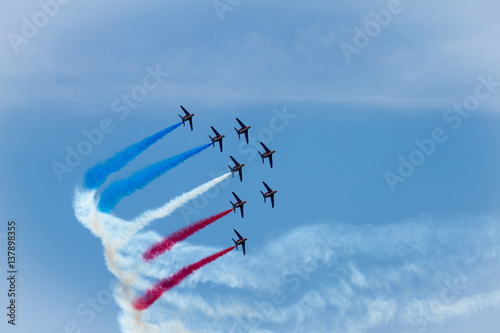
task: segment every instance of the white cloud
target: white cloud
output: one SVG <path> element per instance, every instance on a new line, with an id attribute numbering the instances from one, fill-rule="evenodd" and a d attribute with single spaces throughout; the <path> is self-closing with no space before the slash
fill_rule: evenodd
<path id="1" fill-rule="evenodd" d="M 413 300 L 406 305 L 402 311 L 401 319 L 407 322 L 424 324 L 433 323 L 442 323 L 449 319 L 468 317 L 479 313 L 489 308 L 500 308 L 500 289 L 485 293 L 478 293 L 470 296 L 459 298 L 454 297 L 452 298 L 443 297 L 439 299 L 435 298 L 431 299 Z"/>
<path id="2" fill-rule="evenodd" d="M 500 78 L 500 68 L 495 57 L 498 52 L 497 33 L 500 27 L 493 13 L 498 12 L 498 3 L 490 0 L 481 6 L 465 1 L 432 4 L 428 2 L 404 2 L 404 10 L 356 56 L 352 64 L 347 64 L 339 48 L 341 41 L 352 42 L 355 26 L 362 27 L 370 17 L 370 11 L 385 8 L 387 1 L 350 3 L 346 2 L 305 4 L 292 2 L 287 8 L 264 2 L 243 4 L 230 14 L 238 19 L 220 22 L 210 2 L 196 8 L 170 1 L 146 6 L 114 2 L 102 4 L 72 2 L 64 7 L 18 55 L 9 54 L 11 48 L 7 46 L 0 67 L 3 105 L 22 105 L 28 91 L 31 98 L 40 102 L 98 103 L 108 107 L 111 101 L 129 90 L 142 78 L 144 68 L 159 63 L 173 75 L 157 92 L 163 104 L 173 99 L 187 99 L 213 106 L 284 100 L 297 101 L 344 102 L 411 107 L 424 106 L 445 107 L 473 89 L 477 75 L 495 74 Z M 24 9 L 16 5 L 14 18 L 4 14 L 0 17 L 8 19 L 7 29 L 17 31 L 21 29 L 20 17 L 32 15 L 39 8 L 33 3 Z M 279 11 L 286 28 L 269 19 L 271 14 Z M 500 98 L 494 97 L 487 102 L 490 107 L 497 105 Z M 144 23 L 130 25 L 131 21 Z"/>

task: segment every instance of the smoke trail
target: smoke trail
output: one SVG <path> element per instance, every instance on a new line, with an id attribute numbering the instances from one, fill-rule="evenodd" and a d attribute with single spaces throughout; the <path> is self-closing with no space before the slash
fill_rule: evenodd
<path id="1" fill-rule="evenodd" d="M 131 237 L 136 233 L 144 228 L 154 220 L 168 216 L 178 208 L 184 205 L 184 204 L 209 190 L 221 182 L 229 177 L 232 173 L 227 173 L 208 182 L 199 186 L 192 190 L 176 197 L 163 206 L 153 210 L 149 210 L 137 217 L 126 226 L 123 234 L 117 242 L 117 246 L 120 247 Z"/>
<path id="2" fill-rule="evenodd" d="M 176 243 L 180 242 L 214 222 L 230 213 L 234 209 L 230 209 L 225 211 L 207 218 L 201 220 L 183 228 L 176 231 L 161 241 L 157 243 L 152 246 L 143 254 L 143 258 L 147 261 L 152 260 L 162 254 L 166 251 L 170 250 Z"/>
<path id="3" fill-rule="evenodd" d="M 85 186 L 89 189 L 95 189 L 102 185 L 109 175 L 121 169 L 134 159 L 141 153 L 168 134 L 181 125 L 183 123 L 181 122 L 160 131 L 146 138 L 141 141 L 130 146 L 104 162 L 96 165 L 92 168 L 88 170 L 85 176 Z"/>
<path id="4" fill-rule="evenodd" d="M 133 303 L 134 308 L 139 311 L 147 309 L 151 305 L 167 291 L 181 283 L 184 279 L 197 270 L 211 262 L 226 254 L 235 248 L 235 246 L 226 249 L 205 258 L 195 263 L 185 267 L 180 270 L 170 277 L 159 281 L 150 289 L 148 289 L 144 295 L 136 299 Z"/>
<path id="5" fill-rule="evenodd" d="M 104 190 L 99 201 L 98 206 L 99 210 L 106 213 L 110 212 L 122 198 L 131 194 L 137 190 L 141 189 L 155 179 L 171 169 L 175 167 L 189 158 L 199 153 L 211 145 L 211 143 L 190 150 L 154 164 L 142 170 L 135 173 L 130 177 L 126 179 L 112 183 L 109 187 Z"/>
<path id="6" fill-rule="evenodd" d="M 74 197 L 73 206 L 77 220 L 84 226 L 90 230 L 96 237 L 101 237 L 102 230 L 99 222 L 97 219 L 97 211 L 95 208 L 94 200 L 95 190 L 90 191 L 88 190 L 77 190 Z"/>
<path id="7" fill-rule="evenodd" d="M 100 215 L 105 215 L 98 212 L 93 197 L 95 190 L 86 190 L 84 191 L 78 191 L 75 193 L 75 197 L 73 205 L 75 213 L 75 216 L 79 222 L 92 231 L 93 234 L 101 239 L 104 249 L 104 255 L 106 264 L 110 272 L 114 274 L 117 278 L 121 279 L 123 275 L 118 265 L 119 261 L 123 261 L 123 258 L 116 247 L 111 241 L 110 236 L 109 225 L 100 219 Z"/>

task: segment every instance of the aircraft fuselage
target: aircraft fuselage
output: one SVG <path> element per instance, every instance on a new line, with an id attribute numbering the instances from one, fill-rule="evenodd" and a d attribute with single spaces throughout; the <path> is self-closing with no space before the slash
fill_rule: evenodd
<path id="1" fill-rule="evenodd" d="M 212 139 L 214 143 L 222 140 L 225 136 L 226 135 L 221 135 L 213 137 L 213 139 Z"/>
<path id="2" fill-rule="evenodd" d="M 244 239 L 238 239 L 236 242 L 237 245 L 242 245 L 246 240 L 247 242 L 247 238 L 242 238 Z"/>
<path id="3" fill-rule="evenodd" d="M 238 134 L 243 134 L 248 131 L 251 127 L 252 126 L 245 126 L 247 127 L 243 127 L 237 130 Z"/>
<path id="4" fill-rule="evenodd" d="M 273 150 L 271 151 L 269 151 L 262 154 L 263 159 L 264 158 L 268 158 L 269 157 L 277 151 Z"/>
<path id="5" fill-rule="evenodd" d="M 240 164 L 233 167 L 230 167 L 233 172 L 236 172 L 242 169 L 243 166 L 245 166 L 245 164 Z"/>
<path id="6" fill-rule="evenodd" d="M 265 193 L 264 192 L 264 196 L 267 198 L 270 197 L 276 193 L 277 193 L 277 190 L 272 190 L 274 191 L 269 191 Z"/>
<path id="7" fill-rule="evenodd" d="M 188 115 L 182 116 L 180 117 L 184 120 L 182 121 L 189 121 L 194 115 L 194 113 Z"/>
<path id="8" fill-rule="evenodd" d="M 235 203 L 234 202 L 233 207 L 234 209 L 238 208 L 242 206 L 246 203 L 248 202 L 246 201 L 240 201 Z"/>

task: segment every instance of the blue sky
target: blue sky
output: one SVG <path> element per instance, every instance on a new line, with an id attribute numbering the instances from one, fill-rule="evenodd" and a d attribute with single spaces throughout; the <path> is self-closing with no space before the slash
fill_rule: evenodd
<path id="1" fill-rule="evenodd" d="M 111 297 L 110 282 L 116 281 L 105 265 L 101 241 L 77 221 L 73 207 L 75 190 L 82 187 L 85 171 L 126 147 L 179 121 L 180 103 L 194 113 L 194 132 L 181 126 L 106 181 L 97 194 L 112 183 L 158 161 L 209 142 L 210 125 L 226 135 L 223 154 L 211 147 L 122 201 L 112 213 L 126 221 L 228 171 L 229 155 L 246 164 L 243 183 L 232 179 L 206 197 L 196 199 L 134 236 L 123 255 L 133 261 L 153 241 L 191 222 L 228 209 L 232 190 L 247 202 L 245 219 L 231 213 L 144 269 L 136 291 L 196 260 L 231 245 L 233 227 L 249 238 L 246 257 L 234 251 L 198 272 L 158 301 L 144 316 L 142 320 L 174 332 L 478 332 L 496 332 L 500 305 L 499 222 L 500 179 L 498 169 L 500 87 L 498 2 L 482 1 L 480 6 L 466 1 L 400 1 L 314 2 L 269 3 L 262 1 L 234 1 L 234 8 L 219 16 L 211 0 L 194 5 L 167 1 L 146 4 L 73 0 L 52 8 L 54 16 L 44 15 L 41 3 L 32 0 L 3 4 L 0 16 L 0 145 L 3 157 L 0 175 L 0 208 L 2 220 L 15 219 L 18 223 L 19 297 L 18 330 L 61 333 L 75 328 L 84 332 L 120 332 L 120 308 Z M 277 150 L 274 169 L 262 164 L 253 147 L 237 140 L 235 116 L 251 126 L 251 138 Z M 376 18 L 392 8 L 391 18 L 370 36 L 368 45 L 356 45 L 357 31 L 376 26 Z M 262 180 L 278 191 L 274 210 L 261 199 Z M 71 166 L 66 161 L 68 150 L 91 149 Z M 86 147 L 86 133 L 105 128 L 102 138 Z M 45 19 L 31 35 L 26 35 L 26 22 Z M 347 59 L 340 46 L 347 44 L 359 49 Z M 71 171 L 57 175 L 53 163 L 65 164 Z M 410 172 L 401 166 L 412 159 L 416 164 Z M 400 181 L 387 182 L 388 172 Z"/>

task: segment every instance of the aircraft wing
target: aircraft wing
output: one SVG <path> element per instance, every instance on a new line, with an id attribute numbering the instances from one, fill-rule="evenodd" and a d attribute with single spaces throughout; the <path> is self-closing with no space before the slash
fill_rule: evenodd
<path id="1" fill-rule="evenodd" d="M 242 243 L 243 254 L 245 255 L 245 242 Z"/>
<path id="2" fill-rule="evenodd" d="M 242 181 L 242 169 L 239 169 L 238 171 L 239 173 L 241 183 Z"/>
<path id="3" fill-rule="evenodd" d="M 181 105 L 180 106 L 182 110 L 183 110 L 186 115 L 187 115 L 191 114 Z"/>
<path id="4" fill-rule="evenodd" d="M 272 208 L 274 208 L 274 193 L 271 197 L 271 200 Z"/>
<path id="5" fill-rule="evenodd" d="M 216 135 L 216 136 L 220 136 L 220 135 L 215 129 L 215 128 L 211 126 L 212 129 Z"/>
<path id="6" fill-rule="evenodd" d="M 222 139 L 219 141 L 221 153 L 223 150 L 223 144 Z"/>
<path id="7" fill-rule="evenodd" d="M 237 167 L 239 164 L 239 163 L 231 156 L 230 157 Z"/>
<path id="8" fill-rule="evenodd" d="M 268 191 L 272 191 L 272 190 L 264 181 L 263 183 L 264 185 Z"/>
<path id="9" fill-rule="evenodd" d="M 239 238 L 240 239 L 244 238 L 234 229 L 233 229 L 236 234 Z"/>
<path id="10" fill-rule="evenodd" d="M 245 136 L 247 144 L 249 143 L 249 136 L 248 138 L 249 135 L 247 130 L 244 134 L 245 134 Z"/>
<path id="11" fill-rule="evenodd" d="M 270 155 L 269 158 L 269 160 L 271 168 L 273 168 L 273 162 L 272 155 Z"/>
<path id="12" fill-rule="evenodd" d="M 264 143 L 260 142 L 260 143 L 262 146 L 266 151 L 266 152 L 270 151 L 266 145 Z"/>
<path id="13" fill-rule="evenodd" d="M 240 202 L 241 201 L 239 197 L 233 192 L 232 193 L 237 201 Z"/>
<path id="14" fill-rule="evenodd" d="M 189 120 L 191 131 L 193 131 L 193 122 L 191 117 Z"/>
<path id="15" fill-rule="evenodd" d="M 242 128 L 245 127 L 245 126 L 237 117 L 236 119 Z"/>
<path id="16" fill-rule="evenodd" d="M 244 206 L 242 206 L 244 205 L 240 206 L 241 212 L 242 219 L 244 216 Z"/>

